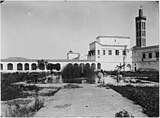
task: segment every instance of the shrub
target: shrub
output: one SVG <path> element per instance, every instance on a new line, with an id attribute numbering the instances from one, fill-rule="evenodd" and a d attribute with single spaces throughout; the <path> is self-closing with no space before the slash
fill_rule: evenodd
<path id="1" fill-rule="evenodd" d="M 131 115 L 133 114 L 129 114 L 128 111 L 124 110 L 119 112 L 118 112 L 114 115 L 117 117 L 135 117 Z"/>
<path id="2" fill-rule="evenodd" d="M 81 86 L 72 84 L 68 84 L 63 87 L 67 89 L 76 88 L 83 88 Z"/>
<path id="3" fill-rule="evenodd" d="M 41 78 L 49 75 L 49 72 L 35 72 L 27 73 L 29 72 L 24 73 L 20 73 L 16 72 L 17 73 L 1 73 L 1 82 L 4 83 L 4 82 L 9 84 L 12 83 L 23 81 L 32 81 L 32 83 L 35 79 L 35 76 L 33 75 L 37 75 L 37 78 Z"/>
<path id="4" fill-rule="evenodd" d="M 33 103 L 31 106 L 27 105 L 22 105 L 22 106 L 17 103 L 13 106 L 11 106 L 9 107 L 9 111 L 7 112 L 10 112 L 6 114 L 6 117 L 28 117 L 32 116 L 39 110 L 43 107 L 44 107 L 44 101 L 40 100 L 37 98 Z"/>
<path id="5" fill-rule="evenodd" d="M 19 86 L 15 86 L 8 84 L 2 84 L 1 89 L 1 100 L 3 101 L 10 100 L 18 98 L 24 98 L 28 96 L 28 94 L 26 93 L 22 93 L 22 88 L 18 87 Z"/>
<path id="6" fill-rule="evenodd" d="M 159 72 L 155 71 L 150 72 L 146 71 L 138 71 L 134 72 L 130 71 L 121 71 L 120 74 L 124 77 L 134 77 L 138 79 L 151 81 L 158 82 L 159 82 Z M 117 75 L 117 71 L 104 71 L 105 75 Z M 147 78 L 144 78 L 145 77 Z"/>
<path id="7" fill-rule="evenodd" d="M 65 67 L 64 67 L 61 74 L 62 74 L 63 82 L 70 83 L 81 83 L 81 79 L 79 78 L 86 78 L 87 82 L 91 82 L 94 81 L 94 74 L 95 76 L 94 70 L 90 68 L 87 64 L 83 67 L 83 71 L 82 73 L 82 68 L 79 66 L 75 64 L 76 65 L 69 64 Z M 77 79 L 78 78 L 80 79 Z"/>
<path id="8" fill-rule="evenodd" d="M 37 90 L 37 91 L 39 90 L 38 87 L 34 86 L 24 86 L 18 85 L 20 86 L 14 85 L 11 84 L 17 82 L 18 82 L 26 80 L 30 80 L 29 79 L 33 81 L 32 74 L 28 73 L 2 73 L 1 76 L 1 99 L 2 101 L 15 99 L 18 98 L 24 98 L 28 96 L 28 94 L 27 93 L 23 93 L 23 90 Z M 46 73 L 41 73 L 40 76 L 44 76 L 45 74 Z"/>

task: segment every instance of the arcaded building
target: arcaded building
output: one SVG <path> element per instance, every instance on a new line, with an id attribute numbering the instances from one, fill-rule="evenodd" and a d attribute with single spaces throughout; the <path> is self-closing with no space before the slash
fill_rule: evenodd
<path id="1" fill-rule="evenodd" d="M 136 26 L 136 47 L 135 45 L 132 49 L 132 70 L 134 71 L 141 70 L 139 69 L 145 70 L 150 69 L 159 70 L 159 45 L 147 46 L 146 45 L 146 18 L 147 17 L 143 16 L 143 10 L 141 7 L 139 10 L 139 16 L 135 18 Z"/>
<path id="2" fill-rule="evenodd" d="M 17 72 L 29 72 L 46 71 L 50 71 L 46 69 L 48 68 L 44 68 L 44 70 L 39 70 L 37 67 L 38 63 L 37 61 L 42 59 L 29 59 L 17 57 L 11 57 L 13 58 L 1 59 L 0 67 L 0 71 L 3 72 L 10 72 L 8 73 Z M 97 65 L 96 67 L 97 63 L 93 60 L 88 60 L 72 59 L 45 59 L 48 63 L 57 64 L 61 65 L 60 66 L 60 70 L 62 70 L 67 64 L 78 65 L 82 67 L 84 67 L 86 65 L 90 66 L 92 68 L 96 69 Z M 73 56 L 69 57 L 70 58 L 74 57 Z"/>

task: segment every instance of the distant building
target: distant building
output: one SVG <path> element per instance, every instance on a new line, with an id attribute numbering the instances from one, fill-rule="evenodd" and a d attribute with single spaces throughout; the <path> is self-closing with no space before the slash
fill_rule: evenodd
<path id="1" fill-rule="evenodd" d="M 67 54 L 67 59 L 70 60 L 76 59 L 80 59 L 80 53 L 76 53 L 70 50 Z"/>
<path id="2" fill-rule="evenodd" d="M 96 68 L 106 70 L 108 71 L 117 69 L 117 65 L 125 65 L 123 69 L 124 70 L 129 70 L 131 71 L 132 60 L 131 59 L 131 53 L 132 55 L 130 48 L 130 39 L 129 37 L 113 36 L 99 36 L 95 39 L 97 40 L 93 42 L 89 45 L 90 47 L 90 49 L 88 53 L 88 60 L 94 60 L 98 63 L 98 67 Z"/>
<path id="3" fill-rule="evenodd" d="M 135 45 L 132 49 L 132 69 L 133 71 L 142 70 L 147 70 L 152 69 L 159 70 L 159 45 L 150 46 L 146 46 L 146 18 L 147 17 L 143 16 L 143 10 L 141 7 L 139 10 L 139 15 L 140 16 L 136 17 L 136 47 Z"/>

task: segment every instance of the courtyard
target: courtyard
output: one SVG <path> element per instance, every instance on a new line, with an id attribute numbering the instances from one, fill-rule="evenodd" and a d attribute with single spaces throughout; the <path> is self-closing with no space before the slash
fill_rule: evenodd
<path id="1" fill-rule="evenodd" d="M 114 75 L 104 75 L 104 84 L 100 83 L 90 83 L 86 81 L 81 83 L 75 83 L 76 82 L 74 79 L 74 83 L 63 83 L 64 82 L 56 83 L 48 82 L 50 83 L 44 83 L 41 78 L 48 77 L 49 74 L 45 73 L 39 73 L 38 77 L 39 77 L 37 84 L 31 75 L 26 75 L 23 73 L 20 74 L 11 74 L 12 76 L 6 74 L 2 75 L 3 79 L 2 80 L 2 103 L 1 101 L 2 109 L 2 116 L 7 117 L 7 116 L 12 117 L 118 117 L 122 116 L 139 117 L 149 117 L 147 116 L 156 117 L 160 114 L 158 113 L 159 105 L 159 91 L 158 93 L 159 87 L 159 82 L 150 81 L 146 80 L 134 79 L 130 79 L 130 82 L 122 80 L 119 82 L 117 82 Z M 22 81 L 17 79 L 22 77 L 26 78 Z M 27 77 L 31 79 L 26 80 Z"/>

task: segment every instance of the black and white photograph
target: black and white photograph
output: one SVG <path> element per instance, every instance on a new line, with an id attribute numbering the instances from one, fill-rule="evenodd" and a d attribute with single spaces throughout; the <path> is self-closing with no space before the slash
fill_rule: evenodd
<path id="1" fill-rule="evenodd" d="M 83 1 L 63 0 L 59 1 L 45 0 L 40 1 L 36 0 L 24 1 L 4 0 L 0 2 L 1 6 L 1 19 L 0 62 L 1 84 L 1 117 L 50 117 L 57 118 L 61 117 L 65 118 L 76 117 L 86 118 L 91 117 L 102 118 L 107 117 L 111 118 L 122 117 L 129 117 L 133 118 L 140 117 L 159 117 L 159 1 L 90 1 Z"/>

